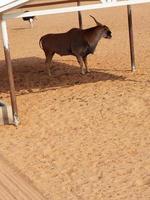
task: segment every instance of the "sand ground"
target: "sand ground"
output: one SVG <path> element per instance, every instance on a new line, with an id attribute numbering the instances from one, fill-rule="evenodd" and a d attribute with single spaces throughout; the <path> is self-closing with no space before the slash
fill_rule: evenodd
<path id="1" fill-rule="evenodd" d="M 42 195 L 38 192 L 37 192 L 36 188 L 33 187 L 31 183 L 30 185 L 30 180 L 28 179 L 27 181 L 26 177 L 19 176 L 21 175 L 17 173 L 18 170 L 13 170 L 11 164 L 6 161 L 1 155 L 0 158 L 0 200 L 33 200 L 31 199 L 38 200 L 45 200 Z"/>
<path id="2" fill-rule="evenodd" d="M 89 56 L 89 65 L 92 72 L 84 76 L 80 75 L 80 70 L 75 58 L 70 56 L 64 57 L 55 56 L 53 62 L 53 75 L 50 81 L 44 64 L 44 55 L 38 45 L 38 41 L 42 34 L 53 32 L 63 32 L 77 26 L 77 18 L 75 13 L 71 14 L 63 14 L 55 16 L 39 17 L 33 29 L 28 29 L 28 24 L 19 19 L 9 21 L 9 33 L 17 96 L 21 124 L 17 129 L 12 126 L 0 126 L 0 151 L 2 155 L 24 175 L 28 177 L 33 183 L 48 200 L 145 200 L 150 200 L 150 25 L 150 4 L 139 6 L 134 6 L 133 11 L 133 15 L 137 71 L 131 74 L 130 67 L 130 62 L 128 36 L 126 8 L 117 8 L 83 12 L 84 27 L 86 28 L 94 25 L 93 20 L 89 17 L 89 13 L 93 15 L 101 22 L 109 26 L 112 31 L 113 36 L 111 40 L 107 40 L 103 39 L 99 44 L 94 55 Z M 0 42 L 0 97 L 7 102 L 9 102 L 9 89 L 2 46 Z"/>

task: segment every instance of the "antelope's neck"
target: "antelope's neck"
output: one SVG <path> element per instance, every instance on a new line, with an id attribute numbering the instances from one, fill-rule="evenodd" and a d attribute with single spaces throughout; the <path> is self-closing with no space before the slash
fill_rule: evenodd
<path id="1" fill-rule="evenodd" d="M 85 37 L 85 38 L 89 45 L 93 50 L 94 51 L 98 43 L 102 36 L 102 31 L 104 30 L 99 30 L 99 29 L 97 26 L 86 30 L 85 31 L 84 35 Z"/>

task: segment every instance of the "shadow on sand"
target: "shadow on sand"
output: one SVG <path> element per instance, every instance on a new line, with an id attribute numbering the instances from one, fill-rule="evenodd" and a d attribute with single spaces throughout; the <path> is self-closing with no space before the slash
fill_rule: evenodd
<path id="1" fill-rule="evenodd" d="M 17 95 L 21 95 L 25 93 L 39 92 L 47 90 L 54 89 L 62 87 L 70 87 L 70 86 L 83 84 L 90 83 L 94 83 L 100 81 L 105 81 L 112 80 L 110 81 L 121 80 L 125 80 L 125 77 L 112 74 L 111 73 L 101 72 L 97 69 L 91 69 L 90 68 L 91 72 L 85 75 L 81 75 L 80 73 L 80 69 L 78 65 L 78 62 L 76 66 L 66 64 L 62 62 L 58 62 L 54 61 L 52 63 L 53 68 L 52 69 L 52 76 L 53 77 L 49 78 L 46 67 L 45 66 L 44 59 L 39 58 L 35 57 L 29 57 L 27 58 L 16 59 L 12 60 L 12 61 L 14 72 L 15 86 L 17 93 Z M 0 61 L 0 92 L 7 93 L 9 92 L 9 86 L 7 72 L 5 65 L 5 61 Z"/>

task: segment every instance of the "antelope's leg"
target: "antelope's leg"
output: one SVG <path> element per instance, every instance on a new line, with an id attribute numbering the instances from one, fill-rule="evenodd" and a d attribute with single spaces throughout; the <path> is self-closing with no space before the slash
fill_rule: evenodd
<path id="1" fill-rule="evenodd" d="M 84 76 L 85 72 L 84 67 L 83 60 L 81 56 L 77 56 L 77 60 L 81 68 L 81 72 Z"/>
<path id="2" fill-rule="evenodd" d="M 45 63 L 48 71 L 48 75 L 51 76 L 51 62 L 54 54 L 50 53 L 45 53 L 46 57 L 46 59 Z"/>
<path id="3" fill-rule="evenodd" d="M 88 69 L 87 56 L 86 56 L 84 57 L 83 58 L 84 63 L 86 70 L 86 72 L 90 72 L 90 70 Z"/>

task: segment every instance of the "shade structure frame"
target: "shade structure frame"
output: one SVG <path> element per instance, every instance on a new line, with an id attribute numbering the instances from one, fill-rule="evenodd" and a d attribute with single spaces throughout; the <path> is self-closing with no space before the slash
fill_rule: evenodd
<path id="1" fill-rule="evenodd" d="M 129 37 L 130 52 L 131 66 L 131 70 L 132 72 L 136 71 L 135 55 L 134 42 L 133 28 L 132 17 L 132 10 L 130 5 L 127 5 L 128 22 Z"/>
<path id="2" fill-rule="evenodd" d="M 2 37 L 4 52 L 7 69 L 9 82 L 10 91 L 10 95 L 12 108 L 13 120 L 13 124 L 16 126 L 18 126 L 19 122 L 18 111 L 16 98 L 15 89 L 14 79 L 13 72 L 12 62 L 11 61 L 10 50 L 8 37 L 7 26 L 6 20 L 3 20 L 1 16 L 0 17 L 0 22 Z"/>
<path id="3" fill-rule="evenodd" d="M 104 8 L 110 8 L 123 6 L 140 4 L 149 3 L 150 3 L 150 0 L 125 0 L 123 1 L 113 1 L 105 3 L 101 3 L 86 5 L 74 6 L 59 8 L 46 9 L 30 11 L 25 13 L 23 12 L 5 13 L 2 16 L 2 18 L 6 20 L 7 19 L 12 19 L 25 17 L 34 16 L 42 16 L 52 14 L 57 14 L 66 13 L 82 11 L 90 10 L 94 10 Z"/>
<path id="4" fill-rule="evenodd" d="M 82 15 L 80 10 L 79 12 L 78 10 L 78 14 L 79 28 L 82 29 L 83 29 Z M 77 6 L 80 6 L 80 0 L 77 0 Z"/>

